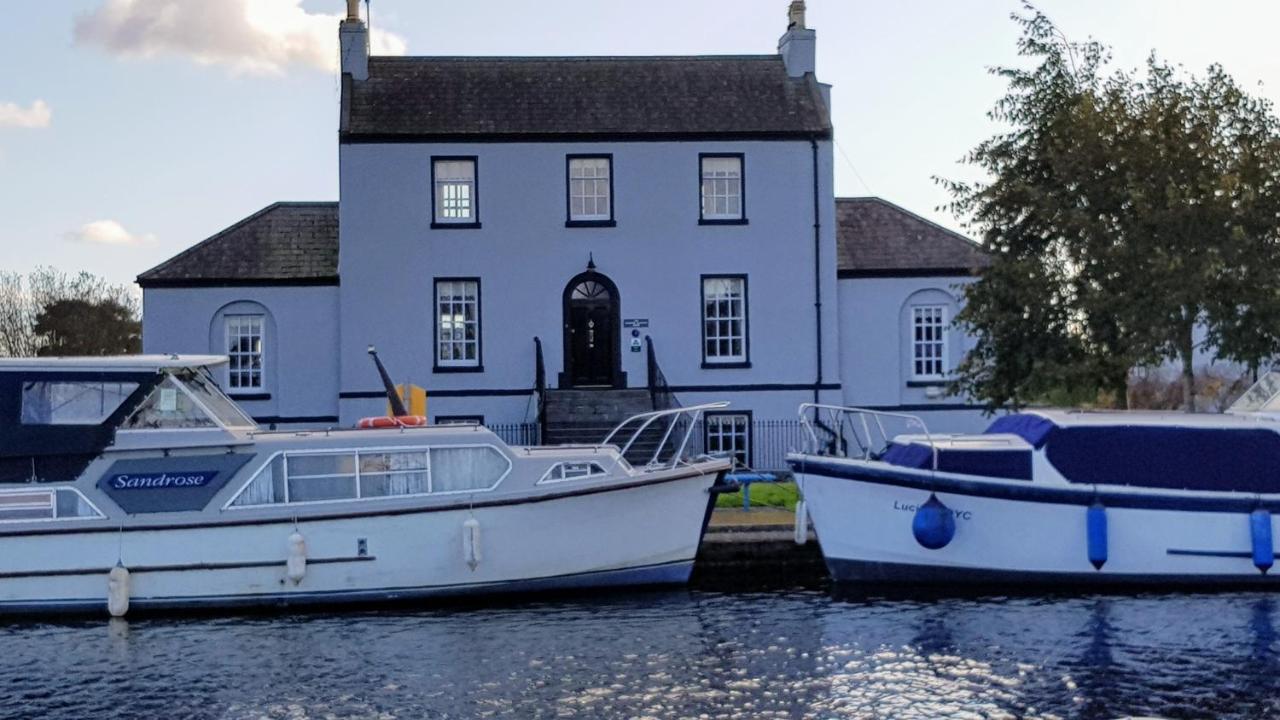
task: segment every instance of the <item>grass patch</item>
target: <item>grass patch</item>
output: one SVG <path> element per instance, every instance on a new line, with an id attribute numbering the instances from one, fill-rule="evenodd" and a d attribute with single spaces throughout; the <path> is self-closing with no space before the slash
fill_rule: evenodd
<path id="1" fill-rule="evenodd" d="M 761 483 L 753 483 L 750 488 L 750 507 L 765 507 L 784 508 L 793 511 L 799 498 L 799 492 L 794 482 L 773 483 L 765 482 Z M 735 493 L 719 495 L 716 502 L 717 507 L 728 507 L 741 508 L 743 500 L 741 491 Z"/>

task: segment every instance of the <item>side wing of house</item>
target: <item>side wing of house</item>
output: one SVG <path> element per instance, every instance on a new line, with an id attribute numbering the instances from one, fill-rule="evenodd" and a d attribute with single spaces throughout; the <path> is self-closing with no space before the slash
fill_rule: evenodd
<path id="1" fill-rule="evenodd" d="M 989 261 L 979 246 L 963 236 L 929 222 L 900 207 L 877 198 L 841 198 L 836 200 L 839 266 L 840 369 L 845 404 L 919 415 L 933 432 L 977 432 L 989 423 L 981 408 L 968 397 L 949 395 L 946 383 L 975 341 L 952 324 L 963 303 L 963 289 Z"/>

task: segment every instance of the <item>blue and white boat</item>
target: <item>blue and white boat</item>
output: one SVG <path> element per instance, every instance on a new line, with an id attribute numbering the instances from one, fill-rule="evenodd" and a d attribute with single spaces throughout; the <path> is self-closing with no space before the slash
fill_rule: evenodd
<path id="1" fill-rule="evenodd" d="M 395 421 L 374 429 L 268 432 L 261 429 L 218 389 L 210 375 L 226 357 L 147 356 L 111 358 L 0 360 L 0 613 L 92 612 L 324 604 L 469 594 L 639 584 L 678 584 L 687 581 L 711 507 L 713 487 L 731 464 L 724 458 L 688 457 L 689 437 L 702 411 L 723 403 L 650 413 L 633 418 L 599 446 L 512 447 L 481 425 L 421 426 Z M 667 428 L 657 448 L 633 465 L 625 459 L 636 440 Z"/>
<path id="2" fill-rule="evenodd" d="M 1280 375 L 1265 378 L 1227 414 L 1032 411 L 998 417 L 982 435 L 933 435 L 919 417 L 849 407 L 803 405 L 800 414 L 810 440 L 805 451 L 788 455 L 831 574 L 837 582 L 956 584 L 1197 585 L 1280 584 L 1280 573 L 1269 574 L 1275 561 L 1276 514 L 1280 512 Z"/>

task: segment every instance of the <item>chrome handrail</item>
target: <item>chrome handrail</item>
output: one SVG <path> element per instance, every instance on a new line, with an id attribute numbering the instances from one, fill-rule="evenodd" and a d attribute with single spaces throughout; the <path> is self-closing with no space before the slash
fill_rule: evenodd
<path id="1" fill-rule="evenodd" d="M 612 442 L 615 437 L 619 437 L 625 427 L 633 423 L 639 422 L 638 427 L 633 431 L 621 447 L 614 466 L 619 465 L 630 449 L 646 430 L 656 421 L 663 418 L 670 418 L 670 423 L 645 467 L 650 469 L 662 466 L 658 461 L 662 451 L 670 440 L 675 427 L 684 415 L 689 415 L 689 427 L 684 433 L 680 443 L 673 454 L 668 467 L 673 468 L 678 465 L 694 429 L 704 411 L 728 407 L 730 403 L 727 400 L 692 406 L 653 411 L 634 415 L 622 421 L 608 434 L 600 444 L 604 445 L 617 444 Z"/>
<path id="2" fill-rule="evenodd" d="M 814 423 L 821 423 L 824 414 L 828 425 L 836 430 L 828 430 L 837 434 L 837 439 L 842 440 L 846 421 L 862 451 L 862 460 L 870 460 L 875 441 L 868 418 L 874 419 L 881 438 L 881 446 L 887 446 L 891 442 L 881 418 L 894 418 L 906 421 L 908 429 L 915 425 L 922 431 L 932 454 L 932 469 L 936 471 L 938 464 L 938 448 L 926 424 L 919 416 L 854 407 L 814 403 L 802 403 L 799 407 L 798 414 L 802 426 L 808 434 L 807 453 L 817 453 L 822 444 L 814 428 Z M 855 418 L 861 422 L 866 441 L 865 445 L 853 425 Z M 812 422 L 809 416 L 811 410 L 813 415 Z"/>

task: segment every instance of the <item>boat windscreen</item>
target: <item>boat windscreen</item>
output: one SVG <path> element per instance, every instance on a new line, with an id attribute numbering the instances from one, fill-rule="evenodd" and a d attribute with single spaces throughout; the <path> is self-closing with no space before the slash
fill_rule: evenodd
<path id="1" fill-rule="evenodd" d="M 257 424 L 249 417 L 211 381 L 207 375 L 193 372 L 189 375 L 183 375 L 182 380 L 188 388 L 204 406 L 210 410 L 224 426 L 231 428 L 252 428 Z"/>
<path id="2" fill-rule="evenodd" d="M 1264 375 L 1228 408 L 1228 412 L 1239 413 L 1270 411 L 1280 411 L 1280 371 L 1271 370 Z"/>

